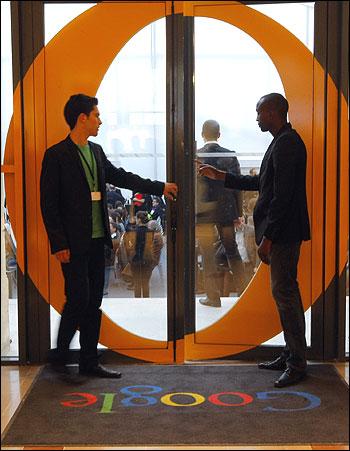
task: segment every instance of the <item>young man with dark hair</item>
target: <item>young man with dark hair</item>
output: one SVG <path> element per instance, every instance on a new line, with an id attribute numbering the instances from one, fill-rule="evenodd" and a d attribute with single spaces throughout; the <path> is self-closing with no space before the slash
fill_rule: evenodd
<path id="1" fill-rule="evenodd" d="M 120 372 L 109 370 L 98 363 L 97 349 L 102 313 L 100 309 L 103 295 L 104 277 L 104 244 L 112 247 L 107 206 L 106 183 L 110 183 L 116 186 L 159 196 L 165 195 L 168 199 L 175 199 L 177 194 L 177 185 L 173 183 L 165 183 L 142 178 L 121 168 L 116 168 L 106 157 L 101 146 L 88 140 L 89 136 L 97 136 L 101 122 L 97 99 L 83 94 L 71 95 L 64 109 L 64 116 L 71 130 L 67 137 L 47 150 L 43 159 L 40 183 L 41 209 L 52 252 L 61 264 L 65 282 L 66 300 L 62 314 L 53 364 L 53 368 L 63 374 L 70 374 L 66 365 L 68 357 L 69 345 L 77 329 L 80 329 L 80 353 L 79 370 L 80 374 L 99 377 L 116 378 L 122 377 Z"/>
<path id="2" fill-rule="evenodd" d="M 297 279 L 297 266 L 299 258 L 301 242 L 311 239 L 306 194 L 306 166 L 307 154 L 303 140 L 287 121 L 288 102 L 281 94 L 272 93 L 262 97 L 258 102 L 256 108 L 258 125 L 263 132 L 269 131 L 274 137 L 264 156 L 258 175 L 250 176 L 234 175 L 217 169 L 212 166 L 198 164 L 198 174 L 217 180 L 222 180 L 227 188 L 259 192 L 253 215 L 258 253 L 262 262 L 270 266 L 272 293 L 278 309 L 286 343 L 285 349 L 279 357 L 273 361 L 258 364 L 260 369 L 285 370 L 275 382 L 276 388 L 284 387 L 298 382 L 305 377 L 307 368 L 304 312 Z"/>

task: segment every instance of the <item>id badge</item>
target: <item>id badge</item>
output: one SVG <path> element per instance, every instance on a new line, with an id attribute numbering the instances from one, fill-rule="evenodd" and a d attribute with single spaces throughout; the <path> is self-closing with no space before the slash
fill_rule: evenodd
<path id="1" fill-rule="evenodd" d="M 101 199 L 101 192 L 91 192 L 91 200 L 94 201 L 100 201 Z"/>

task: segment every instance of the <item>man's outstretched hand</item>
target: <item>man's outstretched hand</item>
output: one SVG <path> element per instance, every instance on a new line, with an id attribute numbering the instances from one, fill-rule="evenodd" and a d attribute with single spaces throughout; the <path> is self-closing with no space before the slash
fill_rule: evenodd
<path id="1" fill-rule="evenodd" d="M 196 159 L 197 160 L 194 160 L 197 165 L 197 171 L 198 175 L 207 177 L 211 179 L 218 180 L 225 180 L 226 174 L 226 172 L 224 171 L 219 170 L 214 167 L 210 165 L 204 164 L 203 163 Z"/>
<path id="2" fill-rule="evenodd" d="M 171 200 L 176 200 L 177 195 L 178 191 L 178 187 L 176 183 L 169 182 L 166 182 L 164 186 L 163 195 L 167 198 Z"/>

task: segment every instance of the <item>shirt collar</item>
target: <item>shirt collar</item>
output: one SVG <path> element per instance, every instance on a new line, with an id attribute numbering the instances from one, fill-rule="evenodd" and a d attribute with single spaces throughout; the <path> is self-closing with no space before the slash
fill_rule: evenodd
<path id="1" fill-rule="evenodd" d="M 219 145 L 219 143 L 218 142 L 214 140 L 215 141 L 206 141 L 204 145 L 205 146 L 211 144 L 215 144 Z"/>

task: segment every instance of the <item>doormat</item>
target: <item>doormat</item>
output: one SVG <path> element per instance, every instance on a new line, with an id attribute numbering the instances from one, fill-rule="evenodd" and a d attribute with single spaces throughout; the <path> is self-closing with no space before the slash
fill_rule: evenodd
<path id="1" fill-rule="evenodd" d="M 47 367 L 42 370 L 5 432 L 2 444 L 11 446 L 22 445 L 93 445 L 195 445 L 289 444 L 348 443 L 349 438 L 348 431 L 348 387 L 332 365 L 310 364 L 307 378 L 299 384 L 281 389 L 274 388 L 273 382 L 279 376 L 279 372 L 258 369 L 256 365 L 124 365 L 121 380 L 90 378 L 77 385 L 72 385 L 62 380 Z"/>

